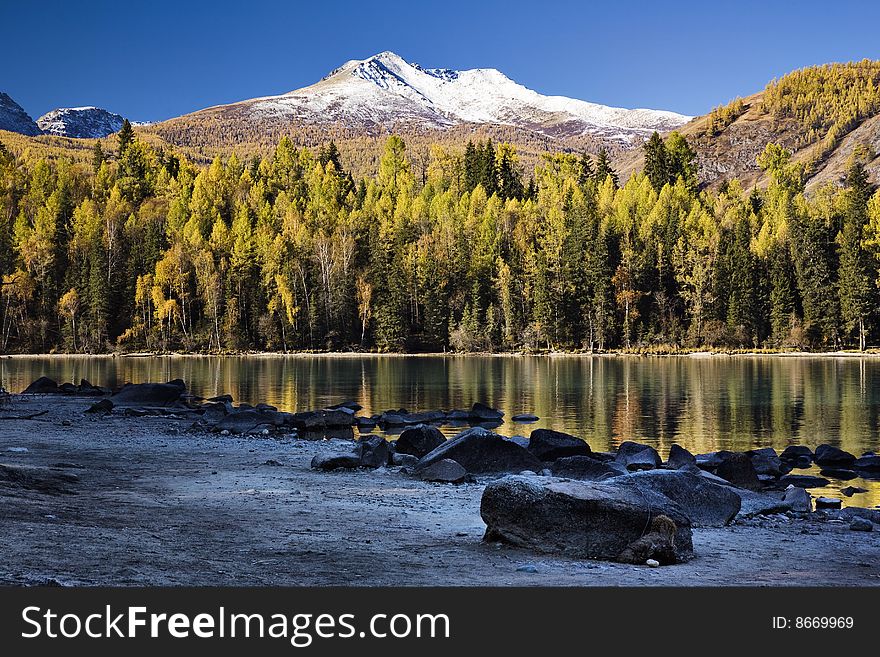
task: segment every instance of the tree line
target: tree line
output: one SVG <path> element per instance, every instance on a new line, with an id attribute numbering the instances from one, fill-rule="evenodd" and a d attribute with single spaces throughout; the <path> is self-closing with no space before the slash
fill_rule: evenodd
<path id="1" fill-rule="evenodd" d="M 591 350 L 654 348 L 865 348 L 880 328 L 877 294 L 880 275 L 880 194 L 872 190 L 861 159 L 854 158 L 845 182 L 804 193 L 804 169 L 783 148 L 771 143 L 758 160 L 772 178 L 768 189 L 745 190 L 734 180 L 714 194 L 698 187 L 694 153 L 682 135 L 652 136 L 645 144 L 645 169 L 621 185 L 606 154 L 548 153 L 526 180 L 513 146 L 485 141 L 468 144 L 463 152 L 434 145 L 421 172 L 412 165 L 401 137 L 387 138 L 376 175 L 357 178 L 347 171 L 333 142 L 312 152 L 282 137 L 271 156 L 240 160 L 235 154 L 200 168 L 179 154 L 147 144 L 125 125 L 112 152 L 96 145 L 91 164 L 0 152 L 0 349 L 4 352 L 103 351 L 362 350 L 400 351 Z"/>

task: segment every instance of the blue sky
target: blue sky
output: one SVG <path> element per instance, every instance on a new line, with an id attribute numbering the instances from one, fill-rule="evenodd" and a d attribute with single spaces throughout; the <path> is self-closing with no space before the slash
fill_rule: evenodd
<path id="1" fill-rule="evenodd" d="M 58 106 L 98 105 L 138 120 L 158 120 L 221 103 L 284 92 L 312 83 L 343 62 L 388 49 L 425 66 L 456 68 L 494 67 L 536 91 L 626 107 L 651 107 L 698 115 L 735 96 L 756 92 L 770 79 L 805 65 L 865 58 L 880 59 L 880 2 L 847 0 L 784 2 L 741 0 L 731 3 L 609 1 L 600 2 L 451 0 L 435 2 L 385 0 L 289 2 L 253 0 L 246 2 L 131 1 L 31 2 L 0 0 L 3 52 L 0 62 L 0 91 L 6 91 L 34 117 Z"/>

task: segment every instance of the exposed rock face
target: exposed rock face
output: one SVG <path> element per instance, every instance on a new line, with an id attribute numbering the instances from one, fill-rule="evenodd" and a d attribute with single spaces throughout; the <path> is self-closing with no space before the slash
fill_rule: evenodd
<path id="1" fill-rule="evenodd" d="M 610 482 L 585 482 L 563 481 L 552 478 L 512 475 L 487 484 L 481 503 L 481 515 L 487 526 L 485 539 L 503 541 L 540 552 L 558 553 L 577 558 L 615 560 L 631 544 L 646 534 L 653 518 L 660 514 L 668 516 L 676 525 L 674 540 L 677 560 L 687 560 L 693 551 L 690 522 L 680 507 L 666 497 L 649 490 L 637 490 L 631 486 L 623 486 Z"/>
<path id="2" fill-rule="evenodd" d="M 15 102 L 7 93 L 0 92 L 0 130 L 5 130 L 31 136 L 35 136 L 41 134 L 41 130 L 38 126 L 22 107 Z"/>
<path id="3" fill-rule="evenodd" d="M 545 429 L 537 429 L 531 432 L 528 450 L 542 461 L 548 462 L 561 458 L 575 456 L 588 456 L 591 452 L 589 445 L 583 440 L 574 436 L 561 432 Z"/>
<path id="4" fill-rule="evenodd" d="M 545 466 L 527 450 L 512 441 L 479 426 L 467 430 L 436 448 L 422 458 L 416 468 L 416 472 L 442 459 L 450 459 L 456 461 L 471 474 L 509 473 L 528 470 L 539 473 Z"/>
<path id="5" fill-rule="evenodd" d="M 102 138 L 119 131 L 122 127 L 124 120 L 122 116 L 97 107 L 78 107 L 74 108 L 59 108 L 46 113 L 35 122 L 45 134 L 75 138 Z"/>

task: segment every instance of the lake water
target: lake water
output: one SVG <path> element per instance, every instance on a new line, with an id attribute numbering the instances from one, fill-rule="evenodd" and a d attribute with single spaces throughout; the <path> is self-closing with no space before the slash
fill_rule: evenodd
<path id="1" fill-rule="evenodd" d="M 595 450 L 608 450 L 626 439 L 650 443 L 664 455 L 675 442 L 696 453 L 721 449 L 738 450 L 769 446 L 780 450 L 790 444 L 834 444 L 857 455 L 869 450 L 880 451 L 880 359 L 856 357 L 777 357 L 491 356 L 449 356 L 298 355 L 222 357 L 198 356 L 126 357 L 47 356 L 0 358 L 0 383 L 15 393 L 42 374 L 63 382 L 85 378 L 95 384 L 110 387 L 124 383 L 184 378 L 192 391 L 205 397 L 228 392 L 239 402 L 266 402 L 288 411 L 313 409 L 351 399 L 363 404 L 363 415 L 401 407 L 411 410 L 466 408 L 477 400 L 501 409 L 506 416 L 530 411 L 542 418 L 534 424 L 520 425 L 507 421 L 496 430 L 505 435 L 524 434 L 540 426 L 583 436 Z M 845 501 L 858 505 L 880 504 L 880 485 L 859 479 L 847 483 L 871 488 L 871 492 Z"/>

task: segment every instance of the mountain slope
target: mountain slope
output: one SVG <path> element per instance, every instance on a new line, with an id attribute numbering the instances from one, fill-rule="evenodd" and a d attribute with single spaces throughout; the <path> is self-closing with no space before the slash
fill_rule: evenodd
<path id="1" fill-rule="evenodd" d="M 769 142 L 778 143 L 792 152 L 794 161 L 804 164 L 808 189 L 827 182 L 840 183 L 845 175 L 851 156 L 857 151 L 866 162 L 866 169 L 874 182 L 880 181 L 880 62 L 865 61 L 842 64 L 830 64 L 798 70 L 771 82 L 763 91 L 695 119 L 678 129 L 696 150 L 700 181 L 706 186 L 717 187 L 736 177 L 746 188 L 767 183 L 766 174 L 757 166 L 756 159 Z M 642 168 L 645 160 L 639 148 L 623 155 L 618 160 L 623 178 Z"/>
<path id="2" fill-rule="evenodd" d="M 40 129 L 30 116 L 9 96 L 6 93 L 0 92 L 0 130 L 5 130 L 31 136 L 39 135 L 41 133 Z"/>
<path id="3" fill-rule="evenodd" d="M 668 131 L 688 121 L 690 117 L 662 110 L 616 108 L 558 96 L 544 96 L 514 82 L 495 69 L 454 70 L 425 68 L 407 62 L 393 53 L 384 52 L 364 60 L 350 60 L 313 85 L 281 95 L 253 99 L 207 109 L 158 124 L 151 129 L 171 143 L 190 146 L 203 145 L 225 146 L 260 142 L 269 134 L 275 141 L 281 134 L 291 134 L 309 146 L 319 134 L 345 138 L 380 135 L 395 132 L 405 135 L 435 135 L 434 141 L 459 140 L 473 130 L 484 129 L 512 135 L 512 141 L 549 140 L 555 150 L 587 147 L 592 151 L 605 144 L 615 151 L 634 147 L 654 130 Z"/>
<path id="4" fill-rule="evenodd" d="M 61 108 L 53 110 L 42 116 L 37 120 L 37 124 L 44 133 L 59 136 L 77 138 L 101 138 L 118 131 L 122 126 L 124 118 L 119 115 L 100 108 L 92 107 L 80 107 L 76 108 Z"/>

